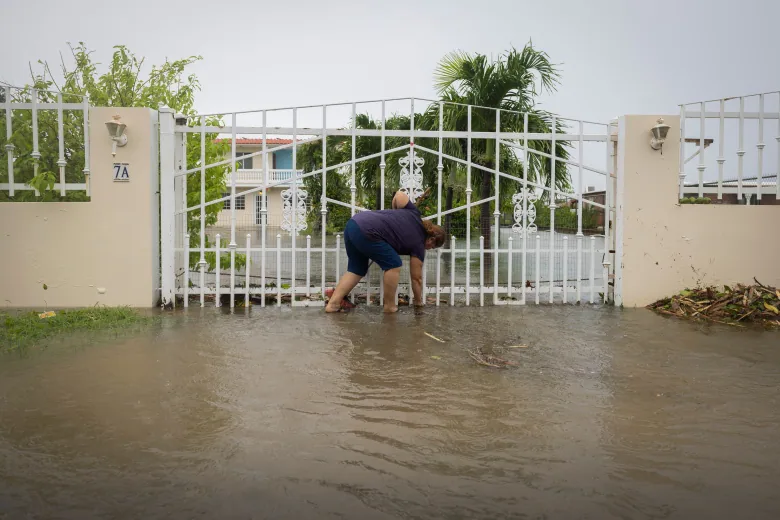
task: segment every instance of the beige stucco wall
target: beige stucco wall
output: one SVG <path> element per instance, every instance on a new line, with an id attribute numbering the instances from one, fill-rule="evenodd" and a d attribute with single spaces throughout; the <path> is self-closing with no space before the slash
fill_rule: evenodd
<path id="1" fill-rule="evenodd" d="M 622 214 L 623 234 L 622 275 L 622 303 L 626 306 L 643 306 L 688 287 L 713 284 L 753 283 L 753 276 L 765 284 L 780 286 L 780 241 L 776 240 L 780 206 L 678 205 L 679 133 L 679 116 L 662 116 L 671 127 L 662 153 L 649 147 L 650 131 L 659 116 L 626 116 L 620 119 L 618 170 L 624 189 Z"/>
<path id="2" fill-rule="evenodd" d="M 153 307 L 159 296 L 159 235 L 156 139 L 156 111 L 140 108 L 91 108 L 90 112 L 91 202 L 80 203 L 0 203 L 0 299 L 5 307 L 57 308 L 90 306 L 96 304 Z M 111 144 L 104 123 L 117 113 L 127 125 L 128 144 L 118 150 L 115 160 L 111 154 Z M 113 182 L 113 162 L 130 163 L 131 182 Z M 67 165 L 71 168 L 82 168 L 84 165 Z"/>

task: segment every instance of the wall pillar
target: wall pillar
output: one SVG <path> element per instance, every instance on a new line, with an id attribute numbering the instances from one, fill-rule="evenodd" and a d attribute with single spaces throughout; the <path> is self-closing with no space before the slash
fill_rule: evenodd
<path id="1" fill-rule="evenodd" d="M 5 307 L 60 308 L 92 306 L 96 305 L 147 307 L 155 306 L 159 298 L 159 227 L 156 111 L 143 108 L 90 108 L 89 138 L 91 200 L 87 202 L 9 202 L 0 204 L 0 250 L 3 254 L 0 272 L 0 300 Z M 126 125 L 127 145 L 117 148 L 116 158 L 112 156 L 112 143 L 104 124 L 117 114 Z M 127 165 L 129 180 L 114 181 L 114 162 Z M 72 169 L 83 165 L 66 165 Z"/>
<path id="2" fill-rule="evenodd" d="M 766 285 L 780 285 L 780 270 L 776 261 L 780 254 L 780 242 L 773 239 L 779 214 L 777 206 L 746 206 L 721 204 L 697 205 L 679 203 L 680 118 L 676 115 L 661 115 L 670 128 L 662 151 L 650 147 L 651 128 L 657 124 L 658 115 L 630 115 L 619 118 L 617 175 L 616 270 L 616 303 L 629 307 L 645 306 L 687 288 L 740 283 L 754 283 L 754 277 Z"/>

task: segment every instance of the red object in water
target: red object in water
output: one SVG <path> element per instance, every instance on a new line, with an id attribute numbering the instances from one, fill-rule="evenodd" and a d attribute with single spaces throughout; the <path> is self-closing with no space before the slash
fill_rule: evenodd
<path id="1" fill-rule="evenodd" d="M 350 301 L 348 294 L 341 302 L 341 308 L 346 309 L 351 309 L 356 307 L 356 305 Z M 332 297 L 334 291 L 333 287 L 329 289 L 326 289 L 325 294 L 326 298 Z"/>

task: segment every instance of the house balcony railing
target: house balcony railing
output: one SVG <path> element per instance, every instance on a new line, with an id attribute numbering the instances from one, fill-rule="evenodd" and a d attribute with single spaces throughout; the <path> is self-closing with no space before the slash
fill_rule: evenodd
<path id="1" fill-rule="evenodd" d="M 263 185 L 264 173 L 262 169 L 240 169 L 236 171 L 236 185 L 244 187 L 249 186 L 255 187 Z M 295 176 L 295 170 L 291 169 L 268 169 L 268 182 L 275 182 L 289 180 Z M 231 180 L 231 173 L 226 174 L 226 181 L 229 187 Z M 298 180 L 298 186 L 303 185 L 302 180 Z M 297 170 L 298 175 L 302 174 L 304 170 Z M 290 186 L 288 182 L 280 186 Z"/>

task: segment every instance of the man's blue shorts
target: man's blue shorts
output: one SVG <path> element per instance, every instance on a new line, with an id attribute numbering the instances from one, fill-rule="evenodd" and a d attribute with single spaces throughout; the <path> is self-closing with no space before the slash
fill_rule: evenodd
<path id="1" fill-rule="evenodd" d="M 355 221 L 351 219 L 346 224 L 344 233 L 345 245 L 348 258 L 348 271 L 362 277 L 366 275 L 369 265 L 369 260 L 373 260 L 384 271 L 401 267 L 402 263 L 400 256 L 387 242 L 371 240 L 364 235 Z"/>

